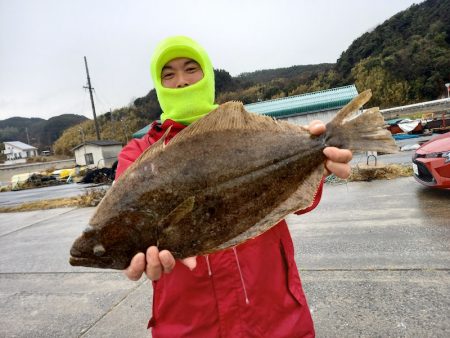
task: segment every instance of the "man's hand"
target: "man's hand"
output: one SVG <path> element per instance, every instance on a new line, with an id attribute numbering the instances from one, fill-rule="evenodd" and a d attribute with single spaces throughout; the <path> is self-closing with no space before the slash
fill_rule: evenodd
<path id="1" fill-rule="evenodd" d="M 351 168 L 349 164 L 352 158 L 352 152 L 347 149 L 341 149 L 334 147 L 327 147 L 322 151 L 327 158 L 325 165 L 325 175 L 335 174 L 339 178 L 345 179 L 349 177 L 351 172 Z M 325 132 L 326 128 L 324 123 L 318 120 L 314 120 L 306 127 L 312 135 L 319 135 Z"/>
<path id="2" fill-rule="evenodd" d="M 172 254 L 167 250 L 162 250 L 160 253 L 156 246 L 152 246 L 147 249 L 146 255 L 142 252 L 135 255 L 132 259 L 128 268 L 124 270 L 125 275 L 131 280 L 138 281 L 144 272 L 145 272 L 148 278 L 153 281 L 158 280 L 161 276 L 162 272 L 166 273 L 170 273 L 175 266 L 176 262 Z M 196 257 L 189 257 L 181 260 L 182 263 L 192 270 L 196 267 Z"/>

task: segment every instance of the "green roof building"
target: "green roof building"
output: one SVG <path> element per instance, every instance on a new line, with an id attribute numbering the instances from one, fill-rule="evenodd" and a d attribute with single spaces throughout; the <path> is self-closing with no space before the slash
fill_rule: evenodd
<path id="1" fill-rule="evenodd" d="M 135 138 L 141 138 L 148 133 L 148 132 L 150 128 L 151 124 L 150 124 L 145 127 L 132 134 L 132 137 Z"/>
<path id="2" fill-rule="evenodd" d="M 355 85 L 349 85 L 347 86 L 287 97 L 271 100 L 253 103 L 244 105 L 247 111 L 270 116 L 279 119 L 283 119 L 295 124 L 305 125 L 310 121 L 318 119 L 326 123 L 332 119 L 338 110 L 358 95 Z M 133 134 L 133 138 L 139 138 L 143 136 L 148 132 L 150 125 Z"/>
<path id="3" fill-rule="evenodd" d="M 317 112 L 333 110 L 339 109 L 349 102 L 359 94 L 354 84 L 347 86 L 298 95 L 271 100 L 254 103 L 245 105 L 246 110 L 256 113 L 283 119 L 288 117 L 309 114 Z"/>

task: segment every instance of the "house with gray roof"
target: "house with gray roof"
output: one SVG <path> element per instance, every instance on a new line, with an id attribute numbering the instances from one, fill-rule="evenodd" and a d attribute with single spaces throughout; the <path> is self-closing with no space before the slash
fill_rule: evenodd
<path id="1" fill-rule="evenodd" d="M 78 145 L 72 149 L 75 155 L 76 164 L 82 166 L 87 166 L 90 168 L 96 168 L 111 167 L 116 160 L 117 162 L 117 157 L 120 152 L 122 148 L 122 143 L 117 141 L 109 140 L 102 140 L 98 141 L 87 141 L 83 143 Z"/>
<path id="2" fill-rule="evenodd" d="M 12 161 L 25 162 L 27 158 L 30 158 L 38 155 L 38 149 L 35 147 L 24 143 L 19 141 L 8 141 L 10 142 L 4 142 L 5 151 L 4 149 L 3 152 L 6 155 L 7 161 Z"/>

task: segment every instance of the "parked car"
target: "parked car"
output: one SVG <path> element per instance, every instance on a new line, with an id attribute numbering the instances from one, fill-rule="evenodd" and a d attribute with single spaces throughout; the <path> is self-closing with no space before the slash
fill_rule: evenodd
<path id="1" fill-rule="evenodd" d="M 414 175 L 415 179 L 419 182 L 429 187 L 450 189 L 450 132 L 438 136 L 425 143 L 417 149 L 412 158 Z"/>

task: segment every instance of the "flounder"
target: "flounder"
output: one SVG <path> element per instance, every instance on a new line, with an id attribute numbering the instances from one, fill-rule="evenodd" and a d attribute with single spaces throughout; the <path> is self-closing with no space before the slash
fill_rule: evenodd
<path id="1" fill-rule="evenodd" d="M 71 249 L 70 265 L 104 268 L 126 269 L 135 253 L 144 252 L 149 246 L 156 245 L 160 250 L 167 249 L 177 258 L 206 254 L 238 245 L 263 233 L 276 224 L 287 215 L 310 206 L 323 176 L 325 157 L 322 152 L 325 147 L 332 146 L 358 151 L 369 150 L 391 153 L 398 150 L 389 131 L 383 128 L 384 120 L 377 107 L 355 115 L 359 108 L 370 99 L 372 93 L 368 90 L 359 95 L 339 111 L 336 116 L 326 127 L 326 133 L 313 137 L 304 127 L 247 112 L 241 102 L 230 102 L 223 104 L 203 118 L 184 129 L 165 145 L 165 136 L 145 151 L 111 187 L 97 208 L 89 223 L 90 225 L 74 243 Z"/>

